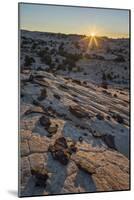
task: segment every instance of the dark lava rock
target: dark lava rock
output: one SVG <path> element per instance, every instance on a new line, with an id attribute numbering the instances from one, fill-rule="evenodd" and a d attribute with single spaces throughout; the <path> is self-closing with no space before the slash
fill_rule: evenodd
<path id="1" fill-rule="evenodd" d="M 33 75 L 31 74 L 29 77 L 29 81 L 32 82 L 34 79 Z"/>
<path id="2" fill-rule="evenodd" d="M 77 146 L 76 148 L 75 144 L 71 144 L 70 147 L 70 151 L 72 152 L 76 152 L 77 150 Z"/>
<path id="3" fill-rule="evenodd" d="M 61 97 L 57 94 L 52 95 L 57 99 L 60 100 Z"/>
<path id="4" fill-rule="evenodd" d="M 53 158 L 59 161 L 61 164 L 66 165 L 68 164 L 70 156 L 73 153 L 71 152 L 76 152 L 76 149 L 75 144 L 70 144 L 73 146 L 68 147 L 66 139 L 63 137 L 61 137 L 57 139 L 56 140 L 54 144 L 54 145 L 49 146 L 49 150 L 51 153 Z"/>
<path id="5" fill-rule="evenodd" d="M 87 85 L 87 82 L 85 81 L 82 82 L 84 83 L 82 84 Z"/>
<path id="6" fill-rule="evenodd" d="M 39 120 L 41 125 L 45 127 L 46 128 L 50 128 L 48 127 L 52 124 L 51 123 L 48 117 L 44 116 L 42 116 Z"/>
<path id="7" fill-rule="evenodd" d="M 68 163 L 69 159 L 69 155 L 67 151 L 68 149 L 66 148 L 68 148 L 66 140 L 64 137 L 60 137 L 62 138 L 59 138 L 56 140 L 54 145 L 49 147 L 49 149 L 51 153 L 53 158 L 59 161 L 61 164 L 66 165 Z"/>
<path id="8" fill-rule="evenodd" d="M 47 171 L 46 170 L 42 170 L 42 173 L 41 171 L 37 171 L 33 170 L 32 169 L 31 174 L 36 177 L 36 186 L 45 187 L 46 186 L 46 182 L 49 176 L 48 175 Z"/>
<path id="9" fill-rule="evenodd" d="M 100 113 L 99 112 L 96 116 L 96 118 L 100 120 L 104 120 L 104 116 Z"/>
<path id="10" fill-rule="evenodd" d="M 66 148 L 64 149 L 68 148 L 66 139 L 63 137 L 59 138 L 58 138 L 55 143 L 55 146 L 59 148 L 59 149 L 62 148 Z"/>
<path id="11" fill-rule="evenodd" d="M 117 94 L 115 93 L 113 96 L 117 98 Z"/>
<path id="12" fill-rule="evenodd" d="M 33 105 L 38 106 L 40 106 L 40 104 L 37 100 L 33 100 L 32 104 L 33 102 Z"/>
<path id="13" fill-rule="evenodd" d="M 86 112 L 84 111 L 86 110 L 84 110 L 80 107 L 76 105 L 77 106 L 69 106 L 69 111 L 75 116 L 79 118 L 88 117 L 88 113 Z"/>
<path id="14" fill-rule="evenodd" d="M 111 119 L 109 115 L 107 115 L 106 119 L 107 117 L 107 120 L 110 120 Z"/>
<path id="15" fill-rule="evenodd" d="M 122 124 L 123 122 L 124 124 L 124 120 L 123 117 L 118 114 L 115 114 L 114 112 L 113 117 L 117 122 Z"/>
<path id="16" fill-rule="evenodd" d="M 104 141 L 108 147 L 113 149 L 117 150 L 115 145 L 114 136 L 112 135 L 103 135 L 102 138 L 103 142 Z"/>
<path id="17" fill-rule="evenodd" d="M 88 134 L 87 133 L 83 133 L 84 136 L 88 136 Z"/>
<path id="18" fill-rule="evenodd" d="M 53 158 L 59 161 L 61 164 L 66 165 L 68 164 L 69 159 L 68 155 L 66 151 L 56 150 L 58 151 L 56 151 L 53 153 L 52 154 Z"/>
<path id="19" fill-rule="evenodd" d="M 45 88 L 41 90 L 41 93 L 39 97 L 38 98 L 39 102 L 40 101 L 44 100 L 47 96 L 47 90 Z"/>

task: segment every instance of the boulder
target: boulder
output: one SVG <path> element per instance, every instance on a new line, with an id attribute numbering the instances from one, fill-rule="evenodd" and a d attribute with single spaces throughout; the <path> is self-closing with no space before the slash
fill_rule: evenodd
<path id="1" fill-rule="evenodd" d="M 78 148 L 78 151 L 74 154 L 71 155 L 71 160 L 73 160 L 80 169 L 84 170 L 90 174 L 88 175 L 91 175 L 94 182 L 98 191 L 105 191 L 124 190 L 128 190 L 129 188 L 129 160 L 124 156 L 118 152 L 116 151 L 108 150 L 100 148 L 92 147 L 92 145 L 88 145 L 87 149 L 86 147 L 85 149 L 85 144 L 83 150 Z"/>
<path id="2" fill-rule="evenodd" d="M 63 137 L 59 137 L 61 138 L 56 139 L 55 143 L 49 147 L 49 151 L 51 152 L 53 158 L 59 161 L 61 164 L 66 165 L 68 164 L 70 156 L 73 152 L 77 152 L 76 151 L 74 143 L 72 147 L 72 145 L 69 146 L 67 143 L 66 139 Z"/>

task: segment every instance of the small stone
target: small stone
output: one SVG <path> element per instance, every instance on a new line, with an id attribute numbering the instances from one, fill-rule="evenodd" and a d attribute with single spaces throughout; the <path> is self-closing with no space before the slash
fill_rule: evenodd
<path id="1" fill-rule="evenodd" d="M 93 136 L 96 137 L 101 137 L 105 135 L 106 134 L 98 131 L 96 131 L 94 130 L 92 133 Z"/>
<path id="2" fill-rule="evenodd" d="M 117 97 L 117 94 L 115 92 L 114 97 L 118 98 Z"/>
<path id="3" fill-rule="evenodd" d="M 32 104 L 33 102 L 33 105 L 38 106 L 40 106 L 40 104 L 37 100 L 33 100 Z"/>
<path id="4" fill-rule="evenodd" d="M 52 95 L 57 99 L 60 100 L 61 97 L 57 94 Z"/>
<path id="5" fill-rule="evenodd" d="M 113 117 L 117 122 L 122 124 L 123 122 L 124 124 L 124 121 L 123 117 L 118 114 L 114 113 L 113 116 Z"/>
<path id="6" fill-rule="evenodd" d="M 87 85 L 87 82 L 85 81 L 82 82 L 84 83 L 82 84 Z"/>
<path id="7" fill-rule="evenodd" d="M 51 123 L 48 117 L 44 116 L 42 116 L 39 121 L 40 121 L 40 124 L 46 128 L 50 128 L 48 127 L 52 124 Z"/>
<path id="8" fill-rule="evenodd" d="M 29 76 L 29 81 L 32 82 L 34 78 L 32 74 Z"/>
<path id="9" fill-rule="evenodd" d="M 111 119 L 109 115 L 107 115 L 106 119 L 107 117 L 107 120 L 110 120 Z"/>
<path id="10" fill-rule="evenodd" d="M 83 140 L 82 136 L 80 136 L 79 139 L 80 142 L 84 141 Z"/>
<path id="11" fill-rule="evenodd" d="M 54 126 L 50 125 L 52 126 L 48 126 L 50 127 L 46 130 L 51 134 L 51 133 L 54 134 L 57 132 L 58 127 L 53 125 Z"/>
<path id="12" fill-rule="evenodd" d="M 76 152 L 77 150 L 77 146 L 76 148 L 75 144 L 71 144 L 70 146 L 70 150 L 73 152 Z"/>
<path id="13" fill-rule="evenodd" d="M 44 100 L 47 96 L 47 90 L 45 88 L 41 90 L 41 93 L 39 97 L 38 98 L 39 102 L 40 101 Z"/>
<path id="14" fill-rule="evenodd" d="M 88 134 L 87 133 L 83 133 L 84 136 L 88 136 Z"/>
<path id="15" fill-rule="evenodd" d="M 96 118 L 100 120 L 104 120 L 104 116 L 100 113 L 99 112 L 96 116 Z"/>

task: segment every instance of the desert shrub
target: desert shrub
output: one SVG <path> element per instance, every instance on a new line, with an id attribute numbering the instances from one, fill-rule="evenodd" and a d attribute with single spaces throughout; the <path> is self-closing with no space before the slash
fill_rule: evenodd
<path id="1" fill-rule="evenodd" d="M 55 66 L 55 63 L 52 63 L 52 62 L 48 65 L 52 68 L 56 67 Z"/>
<path id="2" fill-rule="evenodd" d="M 45 50 L 41 50 L 37 53 L 40 58 L 41 62 L 47 64 L 47 65 L 51 65 L 52 61 L 50 54 L 51 53 L 49 53 L 47 48 L 43 49 Z"/>
<path id="3" fill-rule="evenodd" d="M 53 54 L 57 51 L 53 48 L 53 50 L 52 48 L 50 53 Z"/>
<path id="4" fill-rule="evenodd" d="M 25 66 L 29 66 L 36 61 L 35 60 L 33 57 L 29 57 L 27 54 L 25 57 L 24 64 Z"/>
<path id="5" fill-rule="evenodd" d="M 57 67 L 57 70 L 62 70 L 64 68 L 63 65 L 59 64 Z"/>
<path id="6" fill-rule="evenodd" d="M 52 64 L 52 60 L 50 55 L 48 54 L 44 54 L 40 59 L 42 63 L 44 63 L 48 65 L 51 65 Z"/>
<path id="7" fill-rule="evenodd" d="M 33 43 L 32 47 L 31 45 L 31 50 L 32 50 L 36 49 L 37 45 L 36 43 Z"/>
<path id="8" fill-rule="evenodd" d="M 91 57 L 89 54 L 85 54 L 85 58 L 88 59 L 92 58 Z"/>
<path id="9" fill-rule="evenodd" d="M 24 45 L 26 45 L 30 42 L 27 40 L 23 40 L 22 43 Z"/>
<path id="10" fill-rule="evenodd" d="M 107 79 L 112 80 L 113 79 L 111 73 L 108 73 L 107 75 Z"/>
<path id="11" fill-rule="evenodd" d="M 59 59 L 57 57 L 55 60 L 56 63 L 59 63 Z"/>
<path id="12" fill-rule="evenodd" d="M 104 80 L 108 79 L 106 77 L 106 75 L 103 71 L 102 78 L 102 80 L 106 81 Z"/>
<path id="13" fill-rule="evenodd" d="M 49 53 L 49 48 L 47 47 L 43 49 L 41 49 L 38 53 L 37 51 L 37 55 L 40 57 L 42 57 L 46 54 Z"/>

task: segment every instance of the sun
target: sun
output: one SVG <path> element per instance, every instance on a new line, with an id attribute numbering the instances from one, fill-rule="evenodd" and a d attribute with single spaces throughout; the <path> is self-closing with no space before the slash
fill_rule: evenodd
<path id="1" fill-rule="evenodd" d="M 95 31 L 93 30 L 88 34 L 89 35 L 85 37 L 80 41 L 86 41 L 88 45 L 87 46 L 87 51 L 90 50 L 91 50 L 95 49 L 99 47 L 98 39 L 97 34 L 98 36 L 98 31 L 97 33 L 95 29 Z"/>
<path id="2" fill-rule="evenodd" d="M 93 31 L 91 34 L 91 37 L 95 37 L 95 33 Z"/>

